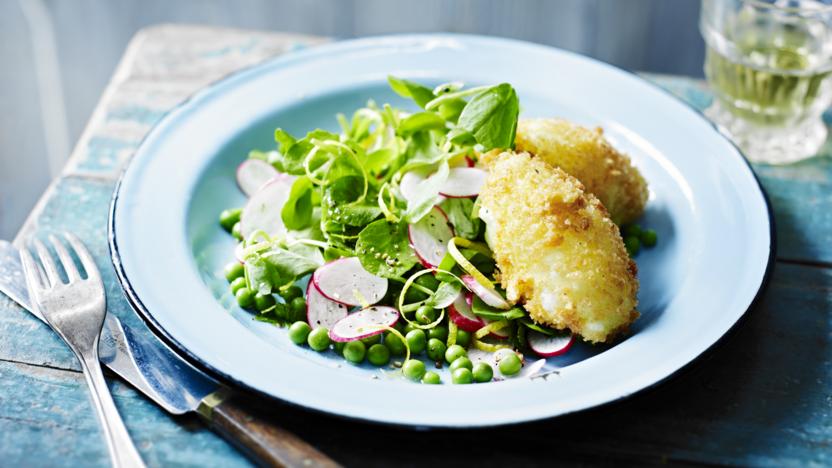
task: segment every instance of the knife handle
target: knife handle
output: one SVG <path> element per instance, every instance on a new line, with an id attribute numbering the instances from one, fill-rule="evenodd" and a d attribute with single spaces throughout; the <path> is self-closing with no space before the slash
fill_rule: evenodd
<path id="1" fill-rule="evenodd" d="M 197 411 L 213 430 L 246 453 L 257 463 L 263 466 L 292 468 L 299 467 L 319 467 L 336 468 L 340 465 L 297 436 L 255 415 L 247 408 L 241 405 L 239 399 L 226 389 L 221 389 L 203 399 Z"/>

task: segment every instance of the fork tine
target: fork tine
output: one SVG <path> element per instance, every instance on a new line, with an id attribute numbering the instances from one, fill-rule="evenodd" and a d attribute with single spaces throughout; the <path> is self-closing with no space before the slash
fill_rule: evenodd
<path id="1" fill-rule="evenodd" d="M 73 234 L 65 231 L 64 236 L 75 251 L 76 254 L 80 260 L 86 272 L 87 278 L 100 281 L 101 279 L 99 271 L 92 256 L 82 242 Z"/>
<path id="2" fill-rule="evenodd" d="M 41 290 L 46 287 L 45 280 L 41 275 L 38 266 L 28 249 L 29 248 L 24 247 L 19 250 L 19 252 L 24 274 L 30 294 L 36 294 Z M 32 303 L 36 302 L 32 296 Z"/>
<path id="3" fill-rule="evenodd" d="M 38 238 L 33 239 L 33 243 L 37 252 L 40 262 L 44 269 L 49 282 L 52 287 L 56 286 L 62 282 L 59 275 L 56 265 L 51 255 L 46 247 Z"/>
<path id="4" fill-rule="evenodd" d="M 62 242 L 54 235 L 50 234 L 48 238 L 59 258 L 63 268 L 66 273 L 69 284 L 76 280 L 80 279 L 80 275 L 72 258 Z"/>

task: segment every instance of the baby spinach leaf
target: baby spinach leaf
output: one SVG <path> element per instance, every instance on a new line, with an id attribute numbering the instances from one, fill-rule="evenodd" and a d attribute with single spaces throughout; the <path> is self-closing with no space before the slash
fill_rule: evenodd
<path id="1" fill-rule="evenodd" d="M 418 105 L 424 109 L 426 103 L 436 98 L 432 90 L 420 84 L 407 80 L 397 78 L 392 76 L 388 76 L 388 81 L 394 92 L 405 98 L 410 98 Z"/>
<path id="2" fill-rule="evenodd" d="M 399 278 L 419 262 L 409 243 L 407 223 L 391 223 L 382 219 L 367 225 L 359 234 L 355 251 L 363 267 L 372 274 L 387 278 Z"/>
<path id="3" fill-rule="evenodd" d="M 519 101 L 515 91 L 509 84 L 504 83 L 486 89 L 473 97 L 467 104 L 459 117 L 458 126 L 471 133 L 479 144 L 483 146 L 485 151 L 496 148 L 513 148 L 519 110 Z"/>
<path id="4" fill-rule="evenodd" d="M 291 188 L 289 196 L 282 209 L 281 214 L 281 218 L 288 229 L 299 230 L 309 227 L 311 223 L 313 207 L 312 202 L 312 196 L 313 186 L 311 181 L 307 177 L 303 176 L 296 179 Z"/>
<path id="5" fill-rule="evenodd" d="M 474 208 L 474 202 L 468 198 L 448 198 L 439 205 L 448 217 L 449 220 L 454 227 L 457 234 L 458 235 L 467 239 L 475 239 L 479 231 L 481 221 L 477 218 L 472 218 L 471 214 Z"/>

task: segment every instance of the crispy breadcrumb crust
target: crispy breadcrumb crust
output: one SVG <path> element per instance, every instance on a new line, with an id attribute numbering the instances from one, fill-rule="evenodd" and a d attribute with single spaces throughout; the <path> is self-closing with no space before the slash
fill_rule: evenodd
<path id="1" fill-rule="evenodd" d="M 479 195 L 479 204 L 487 211 L 489 240 L 500 272 L 500 280 L 510 301 L 524 303 L 532 319 L 559 329 L 568 329 L 591 342 L 608 342 L 624 331 L 639 315 L 636 310 L 638 285 L 636 265 L 628 256 L 618 229 L 599 200 L 585 189 L 579 180 L 563 171 L 525 153 L 517 154 L 508 152 L 492 157 L 487 180 Z"/>
<path id="2" fill-rule="evenodd" d="M 648 196 L 647 184 L 637 168 L 633 166 L 628 156 L 616 150 L 605 139 L 601 128 L 589 129 L 561 119 L 521 119 L 518 123 L 515 143 L 517 152 L 527 152 L 540 158 L 552 165 L 559 167 L 582 182 L 587 190 L 600 199 L 616 224 L 632 222 L 642 215 Z"/>

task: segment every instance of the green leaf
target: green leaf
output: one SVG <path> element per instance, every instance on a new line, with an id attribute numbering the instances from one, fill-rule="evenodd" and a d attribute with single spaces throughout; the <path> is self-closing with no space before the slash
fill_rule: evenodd
<path id="1" fill-rule="evenodd" d="M 298 243 L 285 248 L 275 248 L 261 255 L 261 259 L 269 265 L 273 272 L 273 287 L 276 288 L 295 281 L 300 277 L 310 273 L 323 264 L 323 258 L 318 248 Z"/>
<path id="2" fill-rule="evenodd" d="M 433 93 L 432 90 L 420 84 L 407 80 L 397 78 L 392 76 L 388 76 L 388 81 L 394 92 L 403 97 L 410 98 L 418 105 L 424 109 L 426 103 L 432 100 L 436 97 Z"/>
<path id="3" fill-rule="evenodd" d="M 481 221 L 477 218 L 471 217 L 474 207 L 474 202 L 469 198 L 448 198 L 439 205 L 448 217 L 449 220 L 454 227 L 457 235 L 469 239 L 475 239 L 479 233 Z"/>
<path id="4" fill-rule="evenodd" d="M 427 305 L 432 305 L 446 302 L 457 297 L 461 291 L 462 286 L 457 280 L 452 282 L 442 282 L 434 293 L 427 302 Z"/>
<path id="5" fill-rule="evenodd" d="M 285 153 L 295 144 L 296 140 L 294 137 L 284 130 L 280 128 L 277 128 L 274 135 L 276 143 L 278 144 L 278 151 Z"/>
<path id="6" fill-rule="evenodd" d="M 311 225 L 313 207 L 312 202 L 313 183 L 306 177 L 298 177 L 292 185 L 289 196 L 282 209 L 281 214 L 281 218 L 288 229 L 297 230 L 305 229 Z"/>
<path id="7" fill-rule="evenodd" d="M 480 298 L 475 295 L 473 299 L 471 308 L 473 313 L 477 316 L 491 320 L 513 320 L 527 316 L 524 310 L 518 307 L 513 308 L 507 311 L 491 307 L 484 303 Z"/>
<path id="8" fill-rule="evenodd" d="M 515 91 L 509 84 L 503 83 L 484 90 L 472 98 L 465 107 L 459 117 L 458 126 L 471 133 L 478 144 L 482 145 L 486 151 L 496 148 L 513 148 L 519 110 L 519 101 Z"/>
<path id="9" fill-rule="evenodd" d="M 398 130 L 401 135 L 406 136 L 414 132 L 424 130 L 444 130 L 446 124 L 445 119 L 433 112 L 420 112 L 411 115 L 401 121 L 399 125 Z"/>
<path id="10" fill-rule="evenodd" d="M 362 265 L 366 270 L 375 275 L 387 278 L 399 278 L 419 262 L 410 245 L 407 232 L 407 223 L 391 223 L 384 220 L 378 220 L 365 227 L 359 235 L 355 250 Z"/>
<path id="11" fill-rule="evenodd" d="M 358 176 L 346 176 L 338 179 L 331 183 L 325 191 L 322 201 L 322 209 L 328 222 L 341 225 L 361 227 L 367 225 L 381 215 L 381 211 L 376 202 L 376 196 L 377 192 L 368 194 L 366 198 L 359 200 L 363 190 L 363 179 Z"/>
<path id="12" fill-rule="evenodd" d="M 406 163 L 398 170 L 403 173 L 411 170 L 423 168 L 436 165 L 443 159 L 444 155 L 440 149 L 435 137 L 432 132 L 426 131 L 419 131 L 412 134 L 405 150 Z"/>

